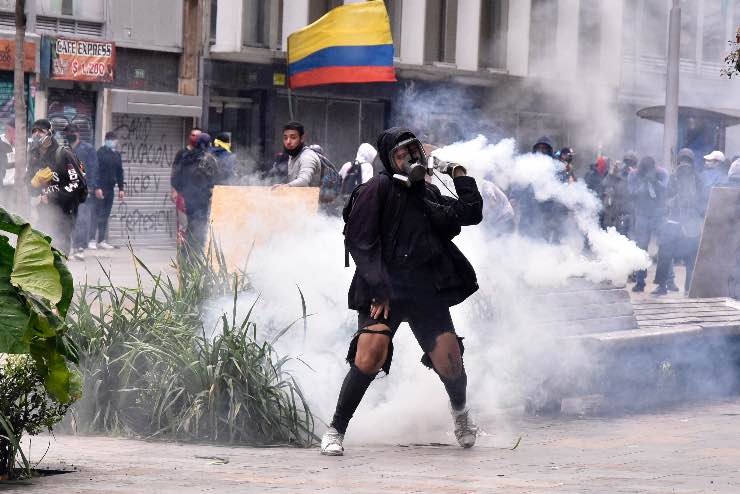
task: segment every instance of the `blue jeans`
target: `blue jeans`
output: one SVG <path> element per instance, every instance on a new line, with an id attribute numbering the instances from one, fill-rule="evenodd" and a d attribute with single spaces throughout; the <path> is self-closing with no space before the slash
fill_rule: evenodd
<path id="1" fill-rule="evenodd" d="M 77 218 L 75 223 L 73 239 L 73 247 L 76 249 L 83 249 L 87 247 L 89 241 L 93 239 L 94 230 L 93 230 L 95 210 L 95 199 L 93 195 L 89 195 L 86 201 L 78 206 L 78 211 Z"/>

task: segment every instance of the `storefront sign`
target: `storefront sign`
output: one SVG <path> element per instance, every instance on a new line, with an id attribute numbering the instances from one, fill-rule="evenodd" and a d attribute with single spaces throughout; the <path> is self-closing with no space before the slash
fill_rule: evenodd
<path id="1" fill-rule="evenodd" d="M 52 44 L 52 64 L 51 79 L 96 82 L 112 82 L 114 78 L 115 56 L 115 44 L 111 42 L 103 42 L 57 38 Z"/>
<path id="2" fill-rule="evenodd" d="M 15 67 L 15 40 L 7 39 L 0 39 L 0 70 L 12 71 Z M 35 72 L 36 56 L 36 46 L 34 43 L 28 42 L 24 46 L 24 53 L 25 57 L 24 62 L 24 72 Z"/>

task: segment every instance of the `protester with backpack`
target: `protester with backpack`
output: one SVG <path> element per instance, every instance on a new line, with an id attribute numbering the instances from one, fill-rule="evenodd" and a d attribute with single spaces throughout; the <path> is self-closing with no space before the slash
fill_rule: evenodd
<path id="1" fill-rule="evenodd" d="M 305 131 L 304 127 L 301 123 L 294 121 L 286 123 L 283 129 L 283 143 L 285 152 L 289 155 L 288 164 L 288 170 L 287 183 L 274 185 L 273 189 L 288 187 L 306 187 L 310 186 L 315 187 L 320 185 L 321 177 L 321 159 L 316 153 L 305 144 Z"/>
<path id="2" fill-rule="evenodd" d="M 454 183 L 456 198 L 443 196 L 438 188 L 425 180 L 430 170 L 422 145 L 410 130 L 392 127 L 378 137 L 378 151 L 385 170 L 353 192 L 343 212 L 345 222 L 345 244 L 356 264 L 356 270 L 348 294 L 349 308 L 357 311 L 357 331 L 351 341 L 347 357 L 350 368 L 342 384 L 333 418 L 321 441 L 321 454 L 335 456 L 342 455 L 344 434 L 366 391 L 381 369 L 389 373 L 393 353 L 393 337 L 402 322 L 407 321 L 423 352 L 422 363 L 437 373 L 450 399 L 456 438 L 461 447 L 474 446 L 477 430 L 466 403 L 467 379 L 462 358 L 462 339 L 457 336 L 449 308 L 464 301 L 478 289 L 476 274 L 471 264 L 451 240 L 461 232 L 462 226 L 478 224 L 482 219 L 483 200 L 474 179 L 468 176 L 464 167 L 434 159 L 435 173 L 449 173 Z"/>
<path id="3" fill-rule="evenodd" d="M 372 164 L 378 154 L 376 150 L 370 143 L 362 143 L 358 148 L 355 160 L 345 163 L 340 169 L 339 174 L 342 179 L 341 193 L 343 197 L 348 198 L 354 189 L 359 185 L 367 182 L 373 177 L 374 169 Z"/>
<path id="4" fill-rule="evenodd" d="M 87 199 L 88 192 L 87 183 L 80 163 L 75 155 L 70 149 L 60 146 L 54 138 L 51 123 L 45 119 L 35 121 L 32 127 L 32 137 L 27 178 L 31 187 L 32 202 L 37 208 L 39 220 L 39 229 L 52 236 L 52 245 L 65 254 L 70 252 L 71 240 L 79 205 Z"/>
<path id="5" fill-rule="evenodd" d="M 180 160 L 175 164 L 171 178 L 171 185 L 178 195 L 184 198 L 187 219 L 186 242 L 186 248 L 193 253 L 202 252 L 204 248 L 208 230 L 208 221 L 212 192 L 218 176 L 218 164 L 214 156 L 208 152 L 211 141 L 210 135 L 206 133 L 199 133 L 194 148 L 184 152 Z"/>

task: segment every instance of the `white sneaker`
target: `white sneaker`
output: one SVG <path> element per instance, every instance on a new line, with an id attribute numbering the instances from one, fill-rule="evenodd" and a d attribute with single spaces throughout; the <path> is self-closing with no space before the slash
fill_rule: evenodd
<path id="1" fill-rule="evenodd" d="M 84 261 L 85 259 L 84 250 L 80 248 L 81 249 L 77 249 L 73 254 L 72 257 L 77 260 Z"/>
<path id="2" fill-rule="evenodd" d="M 478 428 L 471 416 L 469 408 L 458 411 L 452 409 L 452 414 L 455 426 L 454 432 L 459 445 L 464 448 L 470 448 L 474 446 L 478 432 Z"/>
<path id="3" fill-rule="evenodd" d="M 342 456 L 344 451 L 343 444 L 344 434 L 340 434 L 337 430 L 332 427 L 330 427 L 325 433 L 322 438 L 321 445 L 321 454 L 329 456 Z"/>
<path id="4" fill-rule="evenodd" d="M 105 250 L 111 250 L 116 248 L 104 241 L 98 244 L 98 247 Z"/>
<path id="5" fill-rule="evenodd" d="M 90 250 L 97 250 L 98 246 L 97 246 L 96 242 L 92 241 L 91 240 L 88 244 L 87 248 Z"/>

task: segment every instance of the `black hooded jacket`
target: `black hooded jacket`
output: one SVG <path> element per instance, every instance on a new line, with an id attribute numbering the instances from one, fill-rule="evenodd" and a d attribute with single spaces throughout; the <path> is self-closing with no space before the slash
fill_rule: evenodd
<path id="1" fill-rule="evenodd" d="M 394 172 L 390 160 L 390 152 L 397 143 L 414 136 L 408 129 L 390 128 L 379 136 L 377 149 L 385 170 L 359 187 L 347 220 L 345 231 L 346 245 L 357 266 L 348 295 L 349 307 L 356 310 L 367 310 L 372 300 L 380 302 L 404 300 L 432 301 L 453 306 L 463 301 L 478 289 L 477 279 L 474 269 L 452 240 L 461 230 L 462 226 L 478 224 L 482 219 L 482 198 L 472 177 L 464 176 L 453 179 L 459 199 L 444 197 L 436 186 L 421 181 L 409 188 L 392 178 Z"/>

